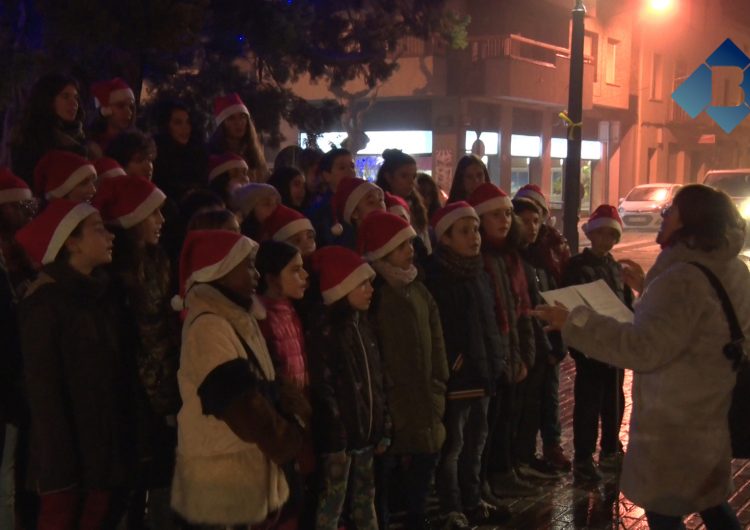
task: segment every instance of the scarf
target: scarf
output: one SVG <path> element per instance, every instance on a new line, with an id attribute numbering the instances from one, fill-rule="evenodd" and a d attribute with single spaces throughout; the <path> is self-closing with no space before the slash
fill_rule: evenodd
<path id="1" fill-rule="evenodd" d="M 413 264 L 407 269 L 403 269 L 392 265 L 383 259 L 379 259 L 372 262 L 371 265 L 376 272 L 383 277 L 388 284 L 393 287 L 404 287 L 413 282 L 416 278 L 418 273 L 417 269 Z"/>
<path id="2" fill-rule="evenodd" d="M 440 265 L 452 274 L 464 278 L 469 278 L 477 276 L 483 270 L 483 260 L 481 255 L 468 257 L 459 255 L 444 245 L 439 245 L 433 254 Z"/>

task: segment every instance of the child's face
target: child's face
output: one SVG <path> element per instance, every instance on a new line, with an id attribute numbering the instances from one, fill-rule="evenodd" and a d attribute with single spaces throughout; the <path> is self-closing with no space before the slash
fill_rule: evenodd
<path id="1" fill-rule="evenodd" d="M 339 155 L 334 161 L 330 172 L 328 171 L 323 171 L 322 174 L 323 178 L 330 188 L 335 191 L 338 184 L 344 177 L 356 178 L 355 166 L 354 161 L 351 155 Z"/>
<path id="2" fill-rule="evenodd" d="M 602 227 L 591 231 L 587 235 L 592 245 L 591 247 L 593 252 L 599 255 L 604 255 L 611 251 L 614 246 L 619 240 L 620 236 L 618 231 L 610 227 Z"/>
<path id="3" fill-rule="evenodd" d="M 153 211 L 149 216 L 134 227 L 136 234 L 136 239 L 139 243 L 150 246 L 154 246 L 158 244 L 160 237 L 162 227 L 164 223 L 164 218 L 161 212 L 161 206 Z"/>
<path id="4" fill-rule="evenodd" d="M 487 237 L 497 240 L 504 240 L 507 236 L 512 223 L 512 208 L 500 208 L 481 215 L 481 225 L 484 232 Z"/>
<path id="5" fill-rule="evenodd" d="M 479 223 L 474 217 L 464 217 L 455 222 L 449 231 L 445 233 L 441 236 L 440 242 L 445 245 L 458 255 L 466 257 L 473 257 L 479 255 L 481 246 L 481 237 L 479 231 Z"/>
<path id="6" fill-rule="evenodd" d="M 360 201 L 350 217 L 353 224 L 359 223 L 363 219 L 370 213 L 377 210 L 385 211 L 385 204 L 381 194 L 379 191 L 373 189 L 368 192 Z"/>
<path id="7" fill-rule="evenodd" d="M 385 261 L 391 265 L 391 266 L 405 270 L 409 269 L 413 265 L 414 251 L 413 244 L 411 238 L 402 243 L 395 249 L 385 256 Z"/>
<path id="8" fill-rule="evenodd" d="M 248 168 L 244 167 L 237 167 L 233 168 L 228 171 L 229 176 L 229 180 L 227 184 L 227 192 L 231 195 L 234 190 L 245 185 L 251 183 L 248 174 Z"/>
<path id="9" fill-rule="evenodd" d="M 258 222 L 262 223 L 272 214 L 279 204 L 279 198 L 275 195 L 266 195 L 258 200 L 258 201 L 253 209 L 253 214 Z"/>
<path id="10" fill-rule="evenodd" d="M 249 255 L 226 275 L 216 281 L 221 285 L 243 299 L 249 299 L 255 292 L 257 288 L 260 276 L 255 266 L 255 256 Z"/>
<path id="11" fill-rule="evenodd" d="M 152 179 L 153 171 L 153 161 L 155 157 L 155 153 L 143 152 L 139 152 L 134 155 L 126 165 L 124 169 L 128 175 L 143 178 L 150 180 Z"/>
<path id="12" fill-rule="evenodd" d="M 78 202 L 90 202 L 96 193 L 96 185 L 95 187 L 96 178 L 96 174 L 91 174 L 74 187 L 64 198 Z"/>
<path id="13" fill-rule="evenodd" d="M 80 235 L 69 237 L 65 244 L 72 260 L 88 268 L 92 268 L 111 262 L 114 235 L 106 229 L 99 212 L 92 214 L 82 221 Z"/>
<path id="14" fill-rule="evenodd" d="M 127 129 L 131 126 L 135 112 L 135 101 L 131 99 L 132 100 L 118 102 L 110 106 L 111 112 L 110 116 L 108 116 L 108 122 L 112 128 L 119 131 L 123 131 Z"/>
<path id="15" fill-rule="evenodd" d="M 33 218 L 33 209 L 21 202 L 14 202 L 4 203 L 0 204 L 0 219 L 2 219 L 1 225 L 5 227 L 10 231 L 14 233 L 28 223 Z"/>
<path id="16" fill-rule="evenodd" d="M 412 193 L 417 172 L 417 168 L 416 164 L 405 164 L 396 169 L 393 174 L 388 177 L 388 181 L 391 187 L 391 191 L 396 195 L 406 198 Z"/>
<path id="17" fill-rule="evenodd" d="M 476 188 L 480 186 L 484 182 L 485 176 L 483 167 L 476 163 L 471 163 L 465 170 L 463 176 L 463 182 L 466 194 L 466 198 L 470 196 Z"/>
<path id="18" fill-rule="evenodd" d="M 542 220 L 539 214 L 530 210 L 525 210 L 518 215 L 524 227 L 524 237 L 526 244 L 531 244 L 535 242 L 538 236 Z"/>
<path id="19" fill-rule="evenodd" d="M 245 137 L 248 127 L 248 116 L 241 112 L 232 115 L 225 119 L 223 123 L 225 133 L 227 138 L 233 140 L 240 140 Z"/>
<path id="20" fill-rule="evenodd" d="M 301 254 L 297 253 L 295 257 L 288 263 L 277 277 L 270 277 L 269 281 L 274 283 L 276 288 L 283 297 L 298 300 L 302 299 L 308 284 L 308 274 L 303 265 L 303 260 Z"/>
<path id="21" fill-rule="evenodd" d="M 301 173 L 292 179 L 289 184 L 289 188 L 290 198 L 293 206 L 297 208 L 301 207 L 304 201 L 306 193 L 305 178 Z"/>
<path id="22" fill-rule="evenodd" d="M 310 256 L 316 249 L 315 232 L 312 230 L 304 230 L 299 232 L 286 240 L 286 242 L 296 247 L 300 252 L 303 258 Z"/>
<path id="23" fill-rule="evenodd" d="M 356 310 L 363 311 L 367 311 L 370 306 L 373 293 L 373 288 L 370 280 L 365 280 L 347 295 L 347 302 Z"/>

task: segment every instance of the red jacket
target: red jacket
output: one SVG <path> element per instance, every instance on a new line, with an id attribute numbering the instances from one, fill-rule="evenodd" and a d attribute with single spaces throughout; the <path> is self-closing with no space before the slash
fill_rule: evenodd
<path id="1" fill-rule="evenodd" d="M 309 376 L 307 366 L 307 357 L 304 344 L 304 336 L 300 320 L 291 302 L 287 299 L 276 299 L 261 297 L 267 312 L 267 318 L 260 321 L 261 329 L 276 367 L 277 375 L 296 383 L 301 390 L 307 390 L 309 386 Z"/>

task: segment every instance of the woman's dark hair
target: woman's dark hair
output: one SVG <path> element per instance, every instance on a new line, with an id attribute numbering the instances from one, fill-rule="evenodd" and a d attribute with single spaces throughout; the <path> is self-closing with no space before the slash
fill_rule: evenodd
<path id="1" fill-rule="evenodd" d="M 669 243 L 671 245 L 682 242 L 690 248 L 709 252 L 732 244 L 732 236 L 744 233 L 746 223 L 740 214 L 731 198 L 723 191 L 699 184 L 691 184 L 680 189 L 674 198 L 672 204 L 677 207 L 682 225 L 671 237 Z"/>
<path id="2" fill-rule="evenodd" d="M 291 191 L 291 181 L 298 176 L 303 174 L 299 168 L 288 166 L 275 168 L 269 179 L 268 183 L 277 189 L 281 197 L 281 203 L 288 207 L 301 211 L 306 207 L 307 199 L 307 193 L 305 196 L 301 205 L 297 206 L 292 204 Z"/>
<path id="3" fill-rule="evenodd" d="M 225 208 L 216 210 L 202 211 L 197 213 L 190 218 L 187 228 L 188 231 L 197 230 L 222 229 L 231 219 L 235 217 L 236 214 Z"/>
<path id="4" fill-rule="evenodd" d="M 174 99 L 164 99 L 154 104 L 152 112 L 153 122 L 159 135 L 171 138 L 169 131 L 169 124 L 175 111 L 183 111 L 187 113 L 191 127 L 190 143 L 203 139 L 203 132 L 197 122 L 198 120 L 193 119 L 194 110 L 184 103 Z"/>
<path id="5" fill-rule="evenodd" d="M 278 276 L 281 272 L 299 252 L 296 247 L 285 242 L 270 240 L 266 240 L 260 244 L 256 257 L 255 265 L 261 276 L 258 291 L 262 294 L 266 292 L 268 288 L 267 275 L 273 275 Z"/>
<path id="6" fill-rule="evenodd" d="M 67 264 L 70 258 L 70 254 L 65 245 L 63 244 L 57 254 L 54 260 L 55 263 L 63 263 Z M 77 238 L 81 237 L 84 220 L 80 221 L 70 234 L 66 240 L 71 237 L 75 237 Z"/>
<path id="7" fill-rule="evenodd" d="M 119 133 L 108 146 L 105 155 L 114 159 L 123 167 L 127 166 L 134 156 L 139 153 L 156 154 L 156 145 L 151 137 L 137 130 L 132 130 Z"/>
<path id="8" fill-rule="evenodd" d="M 237 153 L 247 161 L 251 175 L 256 171 L 261 171 L 264 179 L 267 171 L 266 161 L 260 139 L 251 116 L 247 116 L 247 120 L 248 126 L 241 142 L 243 149 L 241 153 Z M 229 144 L 226 134 L 224 121 L 222 122 L 213 133 L 210 138 L 208 143 L 210 152 L 217 154 L 221 154 L 229 152 L 234 152 Z"/>
<path id="9" fill-rule="evenodd" d="M 300 159 L 303 149 L 297 145 L 288 145 L 280 150 L 277 154 L 274 160 L 274 171 L 280 168 L 300 168 Z"/>
<path id="10" fill-rule="evenodd" d="M 376 183 L 384 192 L 392 192 L 391 186 L 386 175 L 392 175 L 401 167 L 407 165 L 416 165 L 416 160 L 409 155 L 398 149 L 386 149 L 382 155 L 384 161 L 377 174 Z M 411 212 L 411 223 L 421 232 L 426 228 L 428 223 L 428 214 L 421 195 L 418 190 L 413 189 L 406 198 Z"/>
<path id="11" fill-rule="evenodd" d="M 321 150 L 315 147 L 307 147 L 300 152 L 298 166 L 305 176 L 313 169 L 317 168 L 324 154 Z"/>
<path id="12" fill-rule="evenodd" d="M 221 198 L 225 205 L 229 205 L 231 201 L 231 197 L 227 187 L 231 179 L 232 178 L 228 170 L 209 181 L 208 186 L 209 190 Z"/>
<path id="13" fill-rule="evenodd" d="M 346 149 L 340 148 L 333 148 L 322 156 L 318 164 L 318 171 L 321 172 L 325 171 L 327 172 L 331 172 L 336 159 L 342 156 L 352 156 L 351 152 Z"/>
<path id="14" fill-rule="evenodd" d="M 196 189 L 187 193 L 184 198 L 180 201 L 179 208 L 181 216 L 186 223 L 197 213 L 202 210 L 220 209 L 224 209 L 226 206 L 221 197 L 209 190 L 201 189 Z"/>
<path id="15" fill-rule="evenodd" d="M 127 229 L 112 225 L 107 225 L 107 229 L 115 235 L 112 256 L 112 270 L 117 271 L 125 285 L 132 293 L 147 297 L 143 287 L 146 280 L 146 270 L 145 263 L 147 257 L 158 263 L 157 270 L 163 274 L 158 280 L 161 285 L 171 285 L 169 258 L 159 245 L 149 245 L 143 246 L 139 245 L 135 236 L 135 227 Z"/>
<path id="16" fill-rule="evenodd" d="M 417 187 L 421 196 L 425 199 L 428 198 L 430 203 L 429 206 L 426 206 L 427 210 L 428 219 L 431 219 L 435 212 L 441 207 L 439 191 L 437 184 L 431 176 L 426 173 L 420 172 L 417 176 Z M 426 184 L 430 188 L 429 193 L 429 197 L 425 197 L 420 188 L 420 184 Z"/>
<path id="17" fill-rule="evenodd" d="M 484 182 L 490 182 L 489 172 L 483 161 L 475 155 L 471 154 L 467 154 L 460 159 L 457 165 L 449 194 L 448 202 L 450 203 L 467 199 L 464 183 L 464 174 L 468 167 L 475 165 L 479 165 L 482 169 L 484 173 Z"/>

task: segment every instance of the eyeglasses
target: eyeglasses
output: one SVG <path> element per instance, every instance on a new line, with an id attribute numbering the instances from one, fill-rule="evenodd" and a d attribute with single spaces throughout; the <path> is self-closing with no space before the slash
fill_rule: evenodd
<path id="1" fill-rule="evenodd" d="M 673 205 L 672 204 L 668 204 L 661 212 L 661 217 L 664 218 L 665 218 L 671 213 Z"/>

